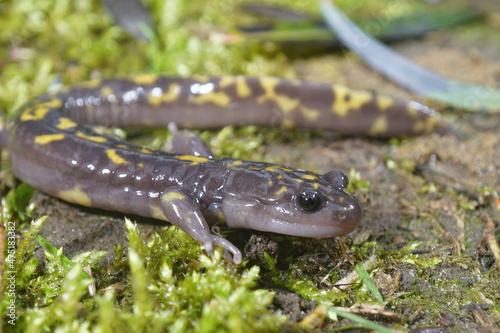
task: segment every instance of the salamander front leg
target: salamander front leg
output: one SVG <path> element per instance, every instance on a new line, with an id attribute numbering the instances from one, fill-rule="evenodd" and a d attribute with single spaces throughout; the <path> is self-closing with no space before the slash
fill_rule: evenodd
<path id="1" fill-rule="evenodd" d="M 177 226 L 187 233 L 204 246 L 205 250 L 210 256 L 215 246 L 220 246 L 224 248 L 226 257 L 238 265 L 242 260 L 242 255 L 238 248 L 225 239 L 211 234 L 210 229 L 203 216 L 196 202 L 187 189 L 180 187 L 172 187 L 165 191 L 161 198 L 162 209 L 165 216 L 169 222 Z"/>
<path id="2" fill-rule="evenodd" d="M 213 154 L 208 146 L 201 138 L 197 133 L 192 131 L 186 130 L 178 130 L 177 126 L 173 123 L 168 124 L 168 129 L 172 132 L 173 136 L 172 143 L 172 149 L 174 153 L 188 155 L 192 155 L 210 158 L 212 158 Z"/>

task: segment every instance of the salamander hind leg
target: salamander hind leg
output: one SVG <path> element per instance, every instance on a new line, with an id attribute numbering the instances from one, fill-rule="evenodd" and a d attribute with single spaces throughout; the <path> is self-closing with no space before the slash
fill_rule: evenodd
<path id="1" fill-rule="evenodd" d="M 197 133 L 192 131 L 186 130 L 178 130 L 176 125 L 174 123 L 170 123 L 168 127 L 171 132 L 172 132 L 173 136 L 171 147 L 174 153 L 188 155 L 193 155 L 203 157 L 212 158 L 213 154 L 208 146 L 201 138 Z"/>
<path id="2" fill-rule="evenodd" d="M 202 244 L 209 255 L 213 252 L 214 246 L 220 246 L 224 248 L 226 257 L 238 265 L 242 260 L 242 255 L 238 248 L 224 238 L 210 234 L 210 229 L 203 216 L 197 203 L 191 195 L 189 191 L 181 187 L 173 187 L 167 189 L 164 193 L 161 198 L 162 211 L 169 222 L 177 226 L 187 233 L 201 244 Z"/>

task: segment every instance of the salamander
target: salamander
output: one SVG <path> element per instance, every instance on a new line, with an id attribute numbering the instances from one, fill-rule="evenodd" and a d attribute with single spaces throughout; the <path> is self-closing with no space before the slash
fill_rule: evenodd
<path id="1" fill-rule="evenodd" d="M 404 101 L 367 91 L 351 90 L 341 86 L 269 77 L 254 78 L 239 76 L 176 78 L 151 75 L 140 75 L 122 79 L 93 81 L 67 87 L 58 93 L 38 97 L 25 107 L 17 118 L 10 121 L 0 120 L 0 145 L 8 148 L 12 168 L 17 177 L 39 190 L 70 203 L 150 217 L 171 223 L 179 227 L 203 245 L 209 255 L 216 246 L 221 246 L 232 261 L 241 263 L 242 255 L 238 248 L 222 237 L 211 234 L 210 226 L 220 223 L 232 228 L 244 228 L 299 236 L 321 238 L 348 234 L 361 222 L 362 210 L 359 200 L 347 191 L 348 178 L 340 171 L 318 174 L 281 165 L 227 158 L 214 158 L 208 148 L 190 134 L 174 129 L 174 153 L 169 153 L 131 144 L 121 139 L 96 131 L 95 125 L 131 127 L 135 126 L 162 127 L 172 123 L 184 128 L 214 128 L 226 125 L 256 125 L 324 129 L 344 134 L 383 137 L 424 134 L 444 126 L 436 113 L 419 103 Z"/>

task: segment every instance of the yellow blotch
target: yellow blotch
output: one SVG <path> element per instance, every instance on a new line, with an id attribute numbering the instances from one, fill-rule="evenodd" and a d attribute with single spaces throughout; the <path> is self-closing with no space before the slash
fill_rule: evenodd
<path id="1" fill-rule="evenodd" d="M 92 81 L 88 81 L 78 84 L 79 87 L 86 88 L 94 88 L 98 87 L 101 83 L 101 81 L 99 80 L 90 80 Z"/>
<path id="2" fill-rule="evenodd" d="M 375 121 L 372 126 L 369 132 L 370 135 L 374 135 L 383 134 L 387 132 L 388 127 L 387 120 L 385 116 L 379 116 Z"/>
<path id="3" fill-rule="evenodd" d="M 101 93 L 104 97 L 108 97 L 112 95 L 114 95 L 114 91 L 108 86 L 103 86 L 101 89 Z"/>
<path id="4" fill-rule="evenodd" d="M 63 200 L 72 203 L 74 203 L 89 207 L 91 206 L 91 202 L 87 194 L 80 189 L 79 187 L 75 187 L 75 188 L 68 190 L 60 191 L 57 196 L 58 197 Z"/>
<path id="5" fill-rule="evenodd" d="M 236 90 L 237 96 L 241 98 L 245 98 L 251 95 L 251 90 L 248 85 L 247 82 L 246 78 L 240 75 L 236 76 L 222 76 L 219 82 L 219 86 L 222 88 L 226 88 L 232 85 L 236 85 Z"/>
<path id="6" fill-rule="evenodd" d="M 151 90 L 148 96 L 148 102 L 154 106 L 158 106 L 163 103 L 168 103 L 177 100 L 181 92 L 181 90 L 180 85 L 176 83 L 172 83 L 169 87 L 169 91 L 165 92 L 159 96 L 153 96 Z"/>
<path id="7" fill-rule="evenodd" d="M 219 83 L 219 87 L 224 88 L 226 88 L 234 84 L 235 84 L 237 76 L 231 76 L 227 75 L 225 76 L 221 76 L 220 79 Z"/>
<path id="8" fill-rule="evenodd" d="M 376 100 L 378 108 L 382 111 L 384 111 L 386 110 L 394 104 L 394 99 L 388 96 L 383 95 L 379 95 Z"/>
<path id="9" fill-rule="evenodd" d="M 166 194 L 162 195 L 161 199 L 163 203 L 164 202 L 169 202 L 175 200 L 184 200 L 188 198 L 183 194 L 178 192 L 167 192 Z"/>
<path id="10" fill-rule="evenodd" d="M 304 174 L 302 177 L 303 179 L 310 180 L 317 180 L 317 177 L 313 175 L 308 174 Z"/>
<path id="11" fill-rule="evenodd" d="M 39 104 L 39 107 L 58 108 L 61 108 L 62 106 L 62 101 L 58 99 L 52 99 L 52 100 Z"/>
<path id="12" fill-rule="evenodd" d="M 107 140 L 105 137 L 99 136 L 89 136 L 79 131 L 75 133 L 75 136 L 91 141 L 99 143 L 103 143 L 108 141 Z"/>
<path id="13" fill-rule="evenodd" d="M 320 112 L 314 109 L 305 107 L 306 106 L 301 106 L 300 109 L 301 113 L 308 119 L 312 121 L 316 120 L 319 117 L 320 113 Z"/>
<path id="14" fill-rule="evenodd" d="M 35 109 L 29 109 L 22 113 L 21 117 L 20 115 L 20 120 L 22 121 L 39 120 L 43 119 L 49 111 L 49 107 L 38 107 Z"/>
<path id="15" fill-rule="evenodd" d="M 187 161 L 192 162 L 192 165 L 196 165 L 200 163 L 206 163 L 210 160 L 208 158 L 204 157 L 197 156 L 191 155 L 180 155 L 176 157 L 176 158 L 183 161 Z"/>
<path id="16" fill-rule="evenodd" d="M 317 183 L 313 183 L 312 186 L 314 189 L 318 189 L 319 188 L 319 184 Z"/>
<path id="17" fill-rule="evenodd" d="M 341 117 L 345 117 L 350 110 L 359 110 L 363 105 L 372 100 L 373 96 L 370 92 L 366 91 L 358 91 L 352 90 L 344 86 L 333 85 L 333 89 L 334 97 L 334 101 L 332 105 L 332 112 L 336 114 Z"/>
<path id="18" fill-rule="evenodd" d="M 280 95 L 276 93 L 275 88 L 280 81 L 280 79 L 276 78 L 268 77 L 260 78 L 260 82 L 265 92 L 265 94 L 257 99 L 258 103 L 263 103 L 269 100 L 274 101 L 282 111 L 283 113 L 287 113 L 293 111 L 300 103 L 298 98 L 291 98 L 285 95 Z"/>
<path id="19" fill-rule="evenodd" d="M 64 130 L 76 127 L 78 124 L 70 119 L 65 117 L 61 117 L 60 119 L 59 117 L 59 124 L 56 125 L 56 129 L 57 128 L 61 130 Z"/>
<path id="20" fill-rule="evenodd" d="M 281 170 L 287 172 L 292 171 L 292 169 L 288 168 L 278 165 L 273 165 L 271 166 L 267 167 L 264 169 L 270 171 Z"/>
<path id="21" fill-rule="evenodd" d="M 286 186 L 282 186 L 276 193 L 275 191 L 275 195 L 278 196 L 286 192 L 287 188 Z"/>
<path id="22" fill-rule="evenodd" d="M 150 207 L 150 212 L 152 217 L 159 220 L 164 220 L 166 221 L 167 219 L 163 212 L 163 210 L 159 207 L 152 205 Z"/>
<path id="23" fill-rule="evenodd" d="M 34 142 L 35 144 L 44 145 L 49 143 L 55 141 L 63 140 L 65 138 L 64 134 L 48 134 L 46 135 L 40 135 L 35 137 Z"/>
<path id="24" fill-rule="evenodd" d="M 158 78 L 157 75 L 151 74 L 137 74 L 139 75 L 134 75 L 130 77 L 130 80 L 139 85 L 146 84 L 154 84 Z"/>
<path id="25" fill-rule="evenodd" d="M 149 148 L 142 147 L 140 151 L 140 153 L 151 154 L 152 154 L 152 150 L 148 149 Z"/>
<path id="26" fill-rule="evenodd" d="M 216 93 L 212 91 L 210 92 L 193 96 L 190 97 L 190 101 L 196 104 L 202 104 L 204 103 L 211 102 L 222 107 L 226 107 L 230 104 L 232 100 L 231 99 L 228 95 L 223 92 L 218 92 Z"/>
<path id="27" fill-rule="evenodd" d="M 413 128 L 414 133 L 431 133 L 433 130 L 435 126 L 439 121 L 440 120 L 434 117 L 430 117 L 425 120 L 426 121 L 421 120 L 417 121 L 414 126 L 414 130 Z"/>
<path id="28" fill-rule="evenodd" d="M 243 98 L 249 97 L 251 94 L 252 93 L 250 88 L 248 85 L 246 78 L 243 76 L 237 76 L 236 79 L 236 90 L 238 97 Z"/>
<path id="29" fill-rule="evenodd" d="M 235 167 L 239 166 L 243 164 L 243 161 L 241 160 L 235 160 L 227 165 L 230 167 Z"/>
<path id="30" fill-rule="evenodd" d="M 118 165 L 119 164 L 123 164 L 130 163 L 127 161 L 122 157 L 117 154 L 115 150 L 111 149 L 110 150 L 106 150 L 106 153 L 109 159 L 114 163 Z"/>

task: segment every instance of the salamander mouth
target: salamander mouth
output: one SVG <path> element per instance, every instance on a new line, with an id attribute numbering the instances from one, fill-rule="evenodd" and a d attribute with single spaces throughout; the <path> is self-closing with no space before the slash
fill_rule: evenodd
<path id="1" fill-rule="evenodd" d="M 294 236 L 306 237 L 311 238 L 326 238 L 339 236 L 346 235 L 353 231 L 359 223 L 345 224 L 339 224 L 338 226 L 326 225 L 315 225 L 305 224 L 291 223 L 287 223 L 289 227 L 285 228 L 281 228 L 280 230 L 271 230 L 274 228 L 270 228 L 270 230 L 261 230 Z"/>

